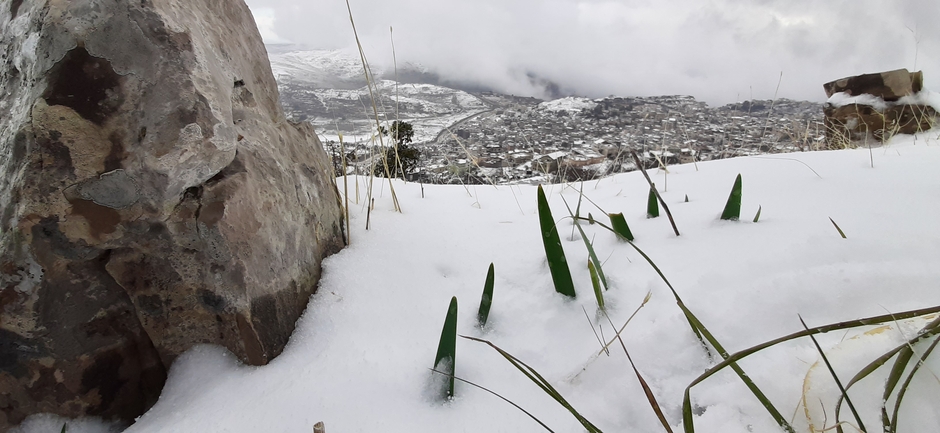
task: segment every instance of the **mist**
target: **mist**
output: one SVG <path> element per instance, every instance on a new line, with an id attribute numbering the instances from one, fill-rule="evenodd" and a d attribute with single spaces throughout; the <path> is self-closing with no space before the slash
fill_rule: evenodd
<path id="1" fill-rule="evenodd" d="M 750 99 L 788 98 L 815 101 L 825 100 L 822 83 L 847 76 L 896 69 L 924 70 L 925 87 L 940 91 L 940 4 L 933 0 L 890 1 L 738 0 L 693 1 L 499 0 L 403 0 L 399 1 L 353 0 L 349 1 L 361 44 L 373 65 L 391 65 L 393 40 L 396 63 L 417 63 L 447 80 L 512 94 L 540 97 L 574 94 L 591 97 L 689 94 L 714 106 Z M 353 49 L 356 43 L 345 1 L 305 2 L 290 0 L 249 0 L 250 5 L 266 44 L 291 43 L 322 49 Z"/>

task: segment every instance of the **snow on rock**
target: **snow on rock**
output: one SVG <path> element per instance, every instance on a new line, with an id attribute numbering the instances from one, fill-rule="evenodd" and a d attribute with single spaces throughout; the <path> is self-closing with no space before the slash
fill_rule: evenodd
<path id="1" fill-rule="evenodd" d="M 867 105 L 872 107 L 880 111 L 884 111 L 888 106 L 884 99 L 870 94 L 852 95 L 846 92 L 839 92 L 832 95 L 826 102 L 834 107 L 841 107 L 854 104 Z"/>
<path id="2" fill-rule="evenodd" d="M 897 104 L 902 105 L 923 105 L 931 107 L 940 114 L 940 93 L 931 91 L 926 89 L 912 95 L 903 97 L 898 100 Z"/>
<path id="3" fill-rule="evenodd" d="M 870 94 L 863 94 L 854 96 L 846 92 L 837 92 L 827 99 L 827 104 L 836 107 L 841 107 L 855 104 L 871 106 L 877 110 L 882 111 L 886 110 L 889 105 L 884 99 Z M 893 105 L 918 105 L 929 106 L 940 113 L 940 93 L 934 92 L 926 89 L 914 94 L 902 97 L 898 101 L 890 103 Z"/>

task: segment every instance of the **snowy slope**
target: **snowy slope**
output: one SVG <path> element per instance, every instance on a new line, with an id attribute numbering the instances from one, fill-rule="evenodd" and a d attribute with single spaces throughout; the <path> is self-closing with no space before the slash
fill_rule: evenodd
<path id="1" fill-rule="evenodd" d="M 589 98 L 577 97 L 566 97 L 540 103 L 537 108 L 541 110 L 554 112 L 563 111 L 571 113 L 577 113 L 585 109 L 591 109 L 598 105 Z"/>
<path id="2" fill-rule="evenodd" d="M 246 367 L 218 347 L 196 347 L 176 361 L 161 401 L 126 432 L 307 432 L 320 420 L 332 432 L 540 432 L 543 428 L 504 401 L 471 386 L 458 384 L 455 400 L 441 405 L 425 389 L 450 296 L 459 298 L 458 333 L 489 339 L 538 370 L 586 417 L 606 432 L 662 432 L 619 345 L 601 357 L 591 325 L 610 338 L 612 329 L 598 315 L 590 287 L 584 243 L 573 231 L 563 200 L 575 207 L 581 185 L 546 185 L 578 293 L 574 301 L 554 293 L 540 237 L 534 186 L 440 186 L 394 183 L 404 213 L 394 213 L 387 183 L 376 180 L 370 230 L 364 230 L 367 178 L 349 179 L 352 221 L 351 246 L 325 261 L 323 278 L 285 352 L 266 367 Z M 584 194 L 607 212 L 623 212 L 640 246 L 658 265 L 688 306 L 730 352 L 800 330 L 799 314 L 810 326 L 939 305 L 940 209 L 940 135 L 934 134 L 896 139 L 884 148 L 751 157 L 669 167 L 669 174 L 650 172 L 674 214 L 681 236 L 675 237 L 666 218 L 645 219 L 647 184 L 637 171 L 583 184 Z M 612 286 L 606 294 L 611 320 L 620 327 L 650 292 L 653 297 L 626 328 L 623 340 L 675 431 L 682 431 L 681 403 L 685 386 L 714 363 L 700 346 L 664 283 L 635 250 L 599 227 L 584 225 Z M 827 374 L 820 375 L 819 356 L 809 339 L 802 339 L 759 352 L 740 364 L 799 431 L 832 426 L 835 391 Z M 583 431 L 574 419 L 489 347 L 458 338 L 456 374 L 506 396 L 559 432 Z M 775 423 L 734 374 L 725 370 L 692 389 L 696 432 L 776 432 Z M 844 382 L 866 363 L 913 334 L 923 321 L 821 335 L 819 339 Z M 907 393 L 899 432 L 935 431 L 939 423 L 940 361 L 930 358 Z M 878 402 L 886 372 L 881 371 L 850 390 L 868 428 L 880 429 Z M 497 273 L 493 307 L 485 332 L 474 325 L 487 265 L 493 262 Z M 744 176 L 742 221 L 718 220 L 736 174 Z M 34 419 L 34 427 L 25 431 L 48 431 L 56 420 Z M 603 212 L 585 200 L 580 211 L 602 220 Z M 829 218 L 838 223 L 848 238 L 841 238 Z M 750 222 L 760 206 L 760 222 Z M 846 407 L 842 420 L 852 420 Z"/>
<path id="3" fill-rule="evenodd" d="M 339 50 L 298 50 L 279 53 L 273 53 L 269 54 L 272 71 L 279 82 L 286 81 L 302 83 L 306 83 L 316 88 L 340 88 L 347 89 L 365 86 L 362 64 L 359 58 L 350 52 Z M 381 71 L 372 71 L 377 74 Z"/>
<path id="4" fill-rule="evenodd" d="M 269 53 L 272 69 L 277 79 L 282 102 L 291 117 L 305 119 L 313 124 L 323 141 L 338 141 L 341 132 L 346 143 L 361 141 L 368 143 L 375 130 L 375 115 L 372 105 L 372 94 L 366 85 L 361 60 L 357 53 L 341 50 L 286 49 Z M 479 98 L 463 91 L 433 84 L 419 83 L 401 83 L 396 87 L 395 81 L 380 78 L 384 76 L 395 76 L 393 72 L 372 63 L 372 72 L 376 79 L 376 86 L 373 90 L 377 97 L 376 109 L 381 119 L 408 121 L 415 127 L 414 142 L 419 143 L 432 140 L 445 128 L 490 108 Z M 420 65 L 405 63 L 399 72 L 417 76 L 429 72 Z"/>

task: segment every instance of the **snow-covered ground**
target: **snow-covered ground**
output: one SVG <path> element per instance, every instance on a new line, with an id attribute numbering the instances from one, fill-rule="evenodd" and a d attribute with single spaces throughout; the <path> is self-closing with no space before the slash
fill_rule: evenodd
<path id="1" fill-rule="evenodd" d="M 545 185 L 579 296 L 570 300 L 554 292 L 539 232 L 534 186 L 442 186 L 394 183 L 403 213 L 394 212 L 387 182 L 376 179 L 370 230 L 366 231 L 366 178 L 358 178 L 358 203 L 352 202 L 351 245 L 325 261 L 323 278 L 285 352 L 265 367 L 243 366 L 220 347 L 195 347 L 175 362 L 161 400 L 126 432 L 308 432 L 321 420 L 329 432 L 537 432 L 545 430 L 519 410 L 488 393 L 458 382 L 454 400 L 442 404 L 429 395 L 428 384 L 447 305 L 453 295 L 459 302 L 458 333 L 488 339 L 538 370 L 587 418 L 605 432 L 663 432 L 620 346 L 596 358 L 600 346 L 591 327 L 609 339 L 613 331 L 599 315 L 591 288 L 585 246 L 570 222 L 563 199 L 575 207 L 583 186 L 582 214 L 605 220 L 604 212 L 623 212 L 639 245 L 658 265 L 687 305 L 729 351 L 736 351 L 802 329 L 798 314 L 811 326 L 940 305 L 940 135 L 896 138 L 883 148 L 748 157 L 669 167 L 669 174 L 650 172 L 675 218 L 681 236 L 675 237 L 666 217 L 646 219 L 647 184 L 638 171 L 577 185 Z M 689 383 L 716 362 L 708 358 L 662 280 L 634 249 L 599 227 L 585 224 L 611 286 L 605 294 L 611 319 L 619 328 L 650 292 L 652 297 L 623 332 L 624 342 L 674 430 L 682 431 L 682 394 Z M 810 339 L 800 339 L 756 353 L 739 364 L 800 432 L 832 426 L 836 391 Z M 455 374 L 507 397 L 559 432 L 583 431 L 575 419 L 488 346 L 458 338 Z M 692 388 L 696 432 L 780 432 L 737 375 L 725 370 Z M 844 383 L 865 364 L 912 335 L 924 319 L 820 335 L 819 340 Z M 904 399 L 899 432 L 936 431 L 940 425 L 940 360 L 934 355 L 919 372 Z M 880 371 L 849 390 L 868 428 L 880 430 L 879 405 L 886 371 Z M 484 331 L 475 326 L 487 266 L 495 264 L 495 291 L 489 321 Z M 742 221 L 718 220 L 736 175 L 743 175 Z M 59 420 L 35 417 L 23 432 L 58 431 Z M 103 431 L 102 427 L 72 425 L 68 432 Z M 350 179 L 350 197 L 356 199 L 356 179 Z M 847 238 L 840 237 L 829 217 L 841 227 Z M 841 420 L 854 423 L 847 407 Z M 751 222 L 760 206 L 760 222 Z"/>

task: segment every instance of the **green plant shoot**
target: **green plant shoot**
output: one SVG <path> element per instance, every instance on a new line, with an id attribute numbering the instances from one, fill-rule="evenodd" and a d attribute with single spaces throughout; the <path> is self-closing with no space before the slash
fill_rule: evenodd
<path id="1" fill-rule="evenodd" d="M 731 192 L 721 217 L 722 220 L 730 220 L 735 221 L 739 220 L 742 194 L 742 178 L 740 174 L 736 178 Z"/>
<path id="2" fill-rule="evenodd" d="M 492 301 L 494 285 L 494 265 L 492 262 L 489 267 L 484 286 L 482 297 L 479 308 L 478 315 L 478 322 L 481 329 L 485 326 L 489 313 Z"/>
<path id="3" fill-rule="evenodd" d="M 434 365 L 434 369 L 445 374 L 449 375 L 447 387 L 441 390 L 443 400 L 453 397 L 454 393 L 455 355 L 457 320 L 457 297 L 452 297 L 447 313 L 442 331 Z"/>
<path id="4" fill-rule="evenodd" d="M 622 213 L 618 213 L 614 214 L 608 214 L 611 223 L 611 227 L 618 237 L 629 241 L 633 241 L 634 237 Z"/>
<path id="5" fill-rule="evenodd" d="M 593 288 L 598 305 L 600 310 L 605 310 L 605 304 L 603 295 L 603 291 L 601 288 L 600 280 L 598 276 L 598 273 L 592 261 L 588 259 L 588 267 Z"/>
<path id="6" fill-rule="evenodd" d="M 652 184 L 649 193 L 648 197 L 647 214 L 647 218 L 655 218 L 659 216 L 659 203 L 653 188 L 655 188 L 655 184 Z"/>
<path id="7" fill-rule="evenodd" d="M 543 243 L 549 267 L 555 288 L 557 292 L 573 298 L 576 296 L 572 279 L 562 244 L 542 186 L 538 186 L 538 210 Z"/>

